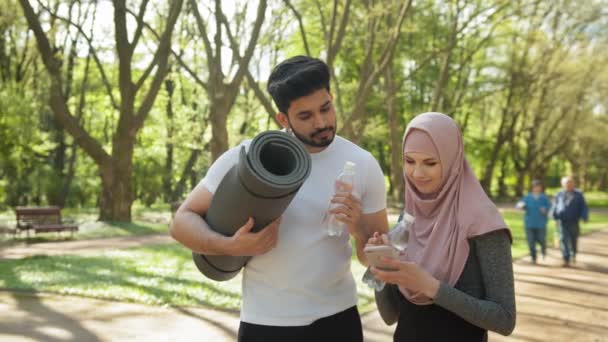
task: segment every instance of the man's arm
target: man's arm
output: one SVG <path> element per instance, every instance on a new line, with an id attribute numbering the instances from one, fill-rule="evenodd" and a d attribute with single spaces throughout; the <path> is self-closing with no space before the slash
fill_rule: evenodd
<path id="1" fill-rule="evenodd" d="M 586 202 L 585 198 L 582 192 L 580 193 L 581 203 L 581 218 L 585 221 L 583 222 L 588 222 L 589 216 L 589 211 L 588 206 Z"/>
<path id="2" fill-rule="evenodd" d="M 244 255 L 251 256 L 265 253 L 276 245 L 280 220 L 276 220 L 260 231 L 254 234 L 250 231 L 254 223 L 252 219 L 248 220 L 233 236 L 229 237 L 224 236 L 212 230 L 202 217 L 208 211 L 213 195 L 201 182 L 188 196 L 178 209 L 171 224 L 170 231 L 172 237 L 186 247 L 199 254 L 216 255 Z"/>
<path id="3" fill-rule="evenodd" d="M 377 212 L 368 214 L 362 214 L 360 219 L 359 228 L 359 234 L 352 234 L 355 238 L 356 250 L 357 256 L 360 263 L 365 266 L 368 264 L 367 259 L 363 250 L 368 241 L 372 236 L 375 231 L 382 234 L 388 233 L 388 221 L 386 208 Z"/>

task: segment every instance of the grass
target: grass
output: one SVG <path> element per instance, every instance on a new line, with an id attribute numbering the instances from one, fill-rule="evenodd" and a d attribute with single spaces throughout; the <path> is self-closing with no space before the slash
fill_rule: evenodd
<path id="1" fill-rule="evenodd" d="M 159 305 L 181 305 L 185 306 L 204 305 L 219 308 L 238 309 L 240 300 L 240 277 L 219 284 L 206 279 L 196 270 L 190 254 L 186 249 L 174 244 L 105 251 L 96 256 L 56 256 L 52 257 L 38 256 L 17 260 L 0 261 L 0 287 L 23 290 L 33 290 L 89 297 Z"/>
<path id="2" fill-rule="evenodd" d="M 587 202 L 590 207 L 595 208 L 608 208 L 608 192 L 589 192 L 584 194 Z"/>
<path id="3" fill-rule="evenodd" d="M 230 310 L 238 310 L 240 306 L 241 280 L 240 275 L 226 282 L 214 282 L 202 276 L 193 264 L 190 253 L 183 247 L 173 244 L 167 244 L 101 252 L 99 256 L 38 256 L 17 260 L 0 261 L 0 288 L 18 290 L 32 290 L 129 302 L 136 302 L 157 305 L 186 306 L 205 306 Z M 372 309 L 373 291 L 359 283 L 361 308 L 368 311 Z M 353 263 L 353 271 L 359 281 L 365 270 L 361 265 Z"/>
<path id="4" fill-rule="evenodd" d="M 169 244 L 117 250 L 103 251 L 94 256 L 56 256 L 52 257 L 38 256 L 17 260 L 0 261 L 0 288 L 7 289 L 39 291 L 131 302 L 137 302 L 158 305 L 185 306 L 205 306 L 237 311 L 240 306 L 241 280 L 240 275 L 227 282 L 214 282 L 203 277 L 195 267 L 191 259 L 191 254 L 183 247 L 173 244 Z M 512 232 L 514 240 L 512 248 L 514 259 L 527 255 L 527 247 L 524 234 L 522 212 L 505 208 L 502 212 Z M 357 283 L 360 312 L 367 312 L 374 308 L 373 291 L 360 282 L 365 269 L 352 257 L 352 271 Z M 582 225 L 583 234 L 599 229 L 608 227 L 608 211 L 593 211 L 590 222 Z M 120 224 L 110 225 L 103 229 L 114 229 L 116 234 L 131 234 L 135 231 L 147 233 L 155 229 L 143 224 L 134 224 L 126 226 Z M 552 242 L 555 227 L 552 221 L 548 229 L 548 242 Z"/>

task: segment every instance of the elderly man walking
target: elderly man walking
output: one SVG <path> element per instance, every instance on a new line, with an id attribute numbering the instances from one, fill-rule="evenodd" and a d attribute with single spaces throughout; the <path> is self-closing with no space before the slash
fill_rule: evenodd
<path id="1" fill-rule="evenodd" d="M 553 212 L 553 216 L 557 223 L 560 236 L 560 247 L 562 254 L 564 267 L 568 267 L 571 261 L 576 262 L 577 244 L 578 238 L 580 231 L 579 221 L 582 219 L 584 222 L 588 222 L 588 208 L 583 193 L 575 187 L 574 178 L 567 176 L 562 178 L 561 183 L 563 190 L 558 193 L 555 198 L 555 208 Z"/>

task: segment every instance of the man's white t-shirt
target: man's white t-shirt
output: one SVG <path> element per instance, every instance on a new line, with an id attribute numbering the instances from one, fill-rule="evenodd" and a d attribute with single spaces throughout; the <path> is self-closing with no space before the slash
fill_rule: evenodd
<path id="1" fill-rule="evenodd" d="M 356 286 L 350 268 L 352 250 L 347 232 L 338 237 L 327 236 L 327 225 L 322 221 L 334 192 L 334 184 L 346 161 L 354 161 L 356 174 L 353 193 L 361 200 L 363 214 L 374 213 L 386 208 L 385 179 L 379 164 L 371 154 L 346 139 L 336 136 L 333 142 L 321 152 L 311 154 L 312 162 L 311 173 L 283 214 L 276 247 L 264 254 L 252 258 L 245 267 L 243 274 L 241 320 L 248 323 L 277 326 L 297 326 L 308 325 L 320 318 L 333 315 L 357 304 Z M 240 146 L 248 148 L 251 140 L 247 140 L 240 145 L 225 152 L 211 167 L 201 183 L 213 194 L 223 177 L 231 167 L 237 163 Z"/>

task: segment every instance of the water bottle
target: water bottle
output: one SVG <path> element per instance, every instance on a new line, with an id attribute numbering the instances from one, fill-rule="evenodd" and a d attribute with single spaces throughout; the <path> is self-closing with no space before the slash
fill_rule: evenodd
<path id="1" fill-rule="evenodd" d="M 388 232 L 388 244 L 397 250 L 401 252 L 405 251 L 409 238 L 411 225 L 414 223 L 415 219 L 413 216 L 405 212 L 403 212 L 396 226 Z M 377 292 L 380 292 L 385 286 L 384 282 L 376 279 L 368 268 L 363 276 L 362 281 Z"/>
<path id="2" fill-rule="evenodd" d="M 353 189 L 354 184 L 355 172 L 355 163 L 348 161 L 347 160 L 342 171 L 337 178 L 335 184 L 335 193 L 342 192 L 346 192 L 351 193 Z M 346 227 L 345 223 L 337 219 L 335 214 L 329 214 L 328 226 L 327 227 L 327 232 L 329 236 L 340 236 Z M 329 206 L 329 210 L 330 210 L 341 204 L 333 204 Z"/>
<path id="3" fill-rule="evenodd" d="M 413 216 L 403 211 L 401 219 L 398 223 L 393 229 L 388 232 L 389 244 L 396 249 L 401 252 L 405 250 L 409 239 L 410 229 L 411 225 L 414 223 L 415 219 Z"/>

